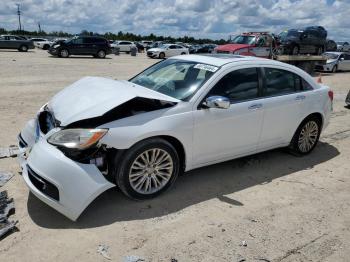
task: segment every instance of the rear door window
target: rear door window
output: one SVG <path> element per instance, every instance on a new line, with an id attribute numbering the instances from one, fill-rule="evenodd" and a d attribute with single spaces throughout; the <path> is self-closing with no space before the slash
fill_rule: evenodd
<path id="1" fill-rule="evenodd" d="M 301 77 L 293 73 L 286 70 L 279 69 L 273 68 L 264 68 L 265 75 L 264 80 L 265 85 L 263 90 L 264 96 L 275 96 L 293 93 L 303 90 L 303 86 Z"/>

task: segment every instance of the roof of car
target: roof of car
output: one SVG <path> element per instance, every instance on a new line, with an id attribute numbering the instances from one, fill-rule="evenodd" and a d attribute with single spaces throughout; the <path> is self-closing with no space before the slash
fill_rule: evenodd
<path id="1" fill-rule="evenodd" d="M 191 61 L 195 61 L 195 62 L 208 64 L 216 66 L 222 66 L 229 63 L 241 61 L 257 61 L 266 60 L 266 59 L 248 56 L 233 55 L 225 54 L 209 54 L 207 55 L 184 55 L 173 57 L 173 58 L 186 60 Z"/>

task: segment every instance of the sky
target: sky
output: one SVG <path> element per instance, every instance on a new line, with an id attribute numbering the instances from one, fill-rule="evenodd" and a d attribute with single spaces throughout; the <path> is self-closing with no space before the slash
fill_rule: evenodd
<path id="1" fill-rule="evenodd" d="M 167 36 L 192 36 L 197 38 L 228 39 L 229 35 L 235 35 L 241 32 L 252 31 L 268 31 L 277 33 L 290 28 L 300 28 L 312 25 L 322 25 L 327 29 L 329 38 L 336 40 L 350 40 L 350 0 L 243 0 L 239 1 L 231 0 L 0 0 L 0 27 L 8 29 L 18 29 L 18 22 L 16 12 L 16 3 L 20 3 L 22 12 L 22 20 L 25 30 L 38 30 L 38 21 L 44 31 L 64 31 L 72 33 L 78 33 L 84 29 L 90 31 L 101 33 L 109 31 L 116 33 L 120 31 L 146 35 L 151 33 Z"/>

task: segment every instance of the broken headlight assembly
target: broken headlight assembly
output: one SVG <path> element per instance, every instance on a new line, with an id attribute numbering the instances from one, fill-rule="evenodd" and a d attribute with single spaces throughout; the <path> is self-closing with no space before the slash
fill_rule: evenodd
<path id="1" fill-rule="evenodd" d="M 48 143 L 49 143 L 58 147 L 63 148 L 71 149 L 84 150 L 92 146 L 96 145 L 99 141 L 108 131 L 107 129 L 64 129 L 57 132 L 52 135 L 47 139 Z"/>

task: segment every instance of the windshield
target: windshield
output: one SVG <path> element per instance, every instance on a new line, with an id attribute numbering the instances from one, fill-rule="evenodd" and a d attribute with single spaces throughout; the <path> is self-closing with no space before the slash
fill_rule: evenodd
<path id="1" fill-rule="evenodd" d="M 280 39 L 283 40 L 290 37 L 299 37 L 301 33 L 301 32 L 294 30 L 288 30 L 290 31 L 285 31 L 280 33 L 279 36 Z"/>
<path id="2" fill-rule="evenodd" d="M 144 71 L 130 80 L 130 82 L 137 84 L 150 89 L 183 101 L 188 101 L 199 89 L 218 69 L 218 67 L 191 61 L 187 61 L 176 59 L 168 59 L 154 65 Z"/>
<path id="3" fill-rule="evenodd" d="M 330 53 L 324 53 L 323 55 L 328 59 L 337 59 L 339 55 L 338 54 Z"/>
<path id="4" fill-rule="evenodd" d="M 232 40 L 232 43 L 241 44 L 248 44 L 250 45 L 255 44 L 256 38 L 255 36 L 248 36 L 240 35 L 236 37 Z"/>

